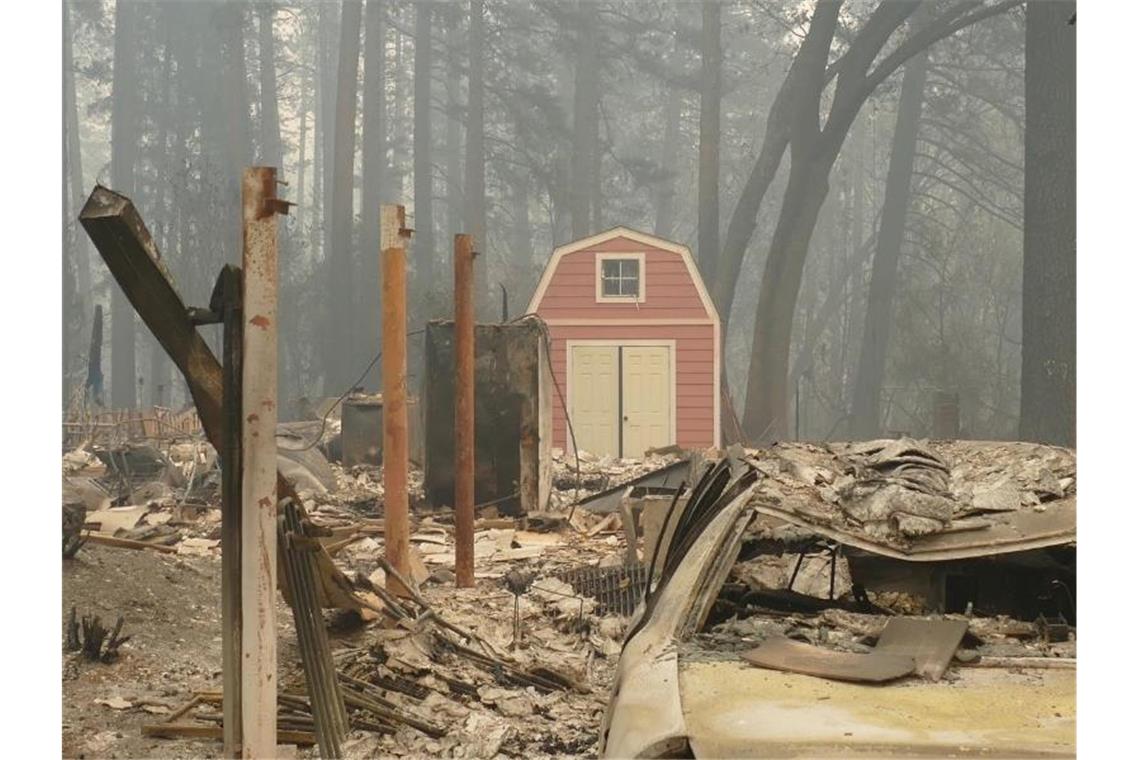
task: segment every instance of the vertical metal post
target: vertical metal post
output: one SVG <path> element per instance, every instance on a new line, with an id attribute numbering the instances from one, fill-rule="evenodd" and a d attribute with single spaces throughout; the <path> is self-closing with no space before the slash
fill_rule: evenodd
<path id="1" fill-rule="evenodd" d="M 223 450 L 221 454 L 222 484 L 222 595 L 223 729 L 224 757 L 229 758 L 240 757 L 242 744 L 241 716 L 242 636 L 241 572 L 242 467 L 242 360 L 241 271 L 235 267 L 226 265 L 220 276 L 223 326 Z"/>
<path id="2" fill-rule="evenodd" d="M 243 324 L 242 409 L 243 430 L 242 453 L 242 691 L 242 712 L 243 758 L 270 758 L 276 756 L 277 670 L 276 633 L 276 469 L 277 371 L 277 228 L 276 169 L 271 167 L 246 168 L 242 182 L 243 224 Z"/>
<path id="3" fill-rule="evenodd" d="M 384 437 L 383 442 L 383 464 L 385 551 L 387 562 L 404 577 L 411 576 L 408 556 L 409 528 L 407 482 L 408 440 L 406 397 L 406 245 L 412 231 L 405 228 L 405 212 L 403 206 L 385 204 L 381 207 L 382 289 L 382 389 Z M 406 595 L 409 591 L 389 572 L 386 584 L 391 593 Z"/>
<path id="4" fill-rule="evenodd" d="M 454 239 L 454 291 L 455 313 L 454 335 L 455 367 L 455 447 L 454 474 L 455 540 L 455 574 L 457 588 L 474 587 L 474 394 L 475 325 L 473 284 L 474 272 L 474 254 L 471 235 L 458 233 Z"/>

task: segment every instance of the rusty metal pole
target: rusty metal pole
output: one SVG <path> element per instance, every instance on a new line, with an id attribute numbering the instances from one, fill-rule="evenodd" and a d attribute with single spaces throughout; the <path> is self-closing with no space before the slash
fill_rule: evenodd
<path id="1" fill-rule="evenodd" d="M 383 476 L 384 496 L 385 555 L 388 562 L 405 578 L 411 576 L 408 556 L 409 526 L 407 483 L 408 449 L 408 432 L 406 398 L 406 245 L 412 231 L 405 228 L 405 212 L 403 206 L 385 204 L 381 207 L 382 327 Z M 408 595 L 408 590 L 389 572 L 386 581 L 387 589 L 393 594 Z"/>
<path id="2" fill-rule="evenodd" d="M 276 756 L 277 674 L 276 627 L 276 513 L 277 455 L 275 438 L 277 415 L 277 212 L 281 207 L 276 198 L 276 168 L 266 167 L 246 168 L 242 182 L 243 226 L 243 318 L 242 407 L 243 434 L 242 449 L 242 590 L 242 713 L 243 758 L 271 758 Z"/>
<path id="3" fill-rule="evenodd" d="M 456 234 L 454 240 L 454 291 L 455 313 L 454 335 L 455 367 L 455 457 L 454 461 L 455 485 L 455 576 L 458 589 L 474 587 L 474 381 L 475 327 L 473 282 L 474 256 L 472 237 L 467 234 Z"/>

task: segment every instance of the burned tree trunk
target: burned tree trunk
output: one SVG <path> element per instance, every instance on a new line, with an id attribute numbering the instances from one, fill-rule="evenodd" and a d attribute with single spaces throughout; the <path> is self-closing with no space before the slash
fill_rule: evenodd
<path id="1" fill-rule="evenodd" d="M 258 6 L 258 36 L 260 103 L 261 160 L 263 165 L 276 167 L 283 172 L 282 161 L 282 147 L 277 92 L 275 44 L 273 29 L 275 5 L 266 3 Z"/>
<path id="2" fill-rule="evenodd" d="M 444 31 L 445 63 L 443 81 L 445 96 L 445 135 L 444 152 L 445 206 L 446 210 L 444 230 L 448 233 L 464 231 L 463 174 L 463 158 L 461 150 L 461 130 L 462 108 L 460 94 L 462 79 L 462 68 L 460 62 L 460 42 L 461 12 L 457 5 L 442 11 Z"/>
<path id="3" fill-rule="evenodd" d="M 681 87 L 674 81 L 666 81 L 667 94 L 662 115 L 664 125 L 659 167 L 662 176 L 656 189 L 654 201 L 654 234 L 667 238 L 672 234 L 674 210 L 676 195 L 677 155 L 680 136 L 680 126 L 683 95 Z M 671 60 L 673 67 L 680 67 L 684 60 L 679 51 L 682 28 L 682 4 L 678 3 L 673 7 L 674 19 L 673 41 Z"/>
<path id="4" fill-rule="evenodd" d="M 717 282 L 717 262 L 720 254 L 719 243 L 719 171 L 722 49 L 721 45 L 721 7 L 718 0 L 705 0 L 702 5 L 701 56 L 701 91 L 698 184 L 698 261 L 702 276 L 706 282 Z"/>
<path id="5" fill-rule="evenodd" d="M 852 402 L 852 417 L 853 433 L 856 438 L 873 438 L 879 435 L 880 399 L 885 370 L 899 261 L 911 195 L 910 188 L 924 95 L 928 55 L 924 51 L 916 56 L 907 64 L 902 84 L 879 230 L 877 248 L 873 263 L 861 349 Z"/>
<path id="6" fill-rule="evenodd" d="M 71 232 L 69 248 L 75 264 L 77 295 L 81 311 L 80 326 L 81 331 L 90 307 L 92 291 L 89 244 L 85 235 L 78 233 L 78 222 L 74 217 L 75 213 L 82 205 L 85 195 L 82 154 L 79 127 L 78 107 L 75 88 L 75 75 L 73 55 L 74 36 L 70 18 L 70 2 L 65 2 L 63 7 L 64 23 L 64 124 L 66 139 L 64 149 L 66 158 L 67 172 L 65 179 L 68 184 L 70 211 L 67 223 Z"/>
<path id="7" fill-rule="evenodd" d="M 434 246 L 431 88 L 432 72 L 432 15 L 434 3 L 422 2 L 416 5 L 414 73 L 414 124 L 413 128 L 414 174 L 414 227 L 416 231 L 413 242 L 416 282 L 415 292 L 421 297 L 427 295 L 436 281 L 436 255 Z"/>
<path id="8" fill-rule="evenodd" d="M 466 127 L 464 213 L 466 223 L 465 230 L 474 237 L 475 250 L 483 252 L 487 251 L 485 165 L 484 103 L 484 0 L 471 0 L 470 6 L 468 58 L 469 64 L 468 98 Z M 475 260 L 475 299 L 476 313 L 487 316 L 488 290 L 487 256 Z"/>
<path id="9" fill-rule="evenodd" d="M 748 377 L 746 404 L 743 425 L 749 436 L 758 443 L 787 437 L 788 389 L 788 364 L 793 321 L 805 263 L 817 216 L 827 196 L 830 161 L 797 156 L 793 149 L 792 167 L 785 201 L 773 238 L 762 279 L 754 328 L 752 355 Z"/>
<path id="10" fill-rule="evenodd" d="M 362 113 L 362 172 L 360 246 L 363 275 L 359 284 L 363 292 L 361 315 L 363 322 L 361 333 L 362 351 L 367 354 L 380 345 L 381 332 L 375 304 L 380 292 L 380 205 L 387 191 L 388 170 L 387 161 L 387 118 L 385 58 L 385 6 L 382 0 L 368 0 L 364 15 L 364 59 Z M 379 388 L 379 369 L 375 367 L 365 379 L 366 388 Z"/>
<path id="11" fill-rule="evenodd" d="M 140 142 L 140 106 L 137 58 L 138 50 L 134 42 L 135 15 L 140 7 L 132 3 L 122 2 L 115 5 L 115 31 L 112 94 L 111 139 L 111 179 L 117 191 L 129 196 L 135 193 L 135 172 Z M 119 287 L 112 285 L 111 326 L 111 406 L 122 409 L 133 409 L 136 405 L 135 377 L 136 373 L 134 314 L 129 303 Z"/>
<path id="12" fill-rule="evenodd" d="M 575 67 L 574 85 L 572 158 L 570 164 L 570 199 L 571 233 L 574 238 L 582 238 L 590 235 L 591 221 L 590 217 L 591 197 L 596 186 L 596 154 L 598 150 L 598 112 L 600 96 L 600 71 L 597 8 L 595 4 L 586 0 L 580 0 L 577 6 L 576 19 L 578 25 L 577 42 L 578 55 Z"/>
<path id="13" fill-rule="evenodd" d="M 1026 17 L 1024 248 L 1022 299 L 1022 355 L 1020 421 L 1020 439 L 1072 446 L 1076 443 L 1076 340 L 1075 317 L 1076 248 L 1075 183 L 1076 29 L 1070 22 L 1075 13 L 1075 2 L 1029 2 Z"/>
<path id="14" fill-rule="evenodd" d="M 852 39 L 844 55 L 828 66 L 828 54 L 837 24 L 839 3 L 819 0 L 809 30 L 770 115 L 769 128 L 781 128 L 769 157 L 775 163 L 766 165 L 764 159 L 770 145 L 768 137 L 736 211 L 748 196 L 750 205 L 741 216 L 734 212 L 725 247 L 727 269 L 718 279 L 718 293 L 730 304 L 740 261 L 751 235 L 760 198 L 748 194 L 766 190 L 783 151 L 777 143 L 786 135 L 791 157 L 789 180 L 762 279 L 746 401 L 745 428 L 752 435 L 766 438 L 786 436 L 788 404 L 788 366 L 792 321 L 810 238 L 828 189 L 828 176 L 853 122 L 864 102 L 899 66 L 934 43 L 974 23 L 1012 8 L 1018 0 L 977 7 L 969 2 L 953 6 L 925 25 L 914 29 L 889 54 L 881 55 L 888 41 L 920 4 L 917 0 L 904 0 L 878 5 Z M 831 79 L 837 81 L 821 126 L 821 101 Z"/>
<path id="15" fill-rule="evenodd" d="M 326 267 L 329 285 L 329 295 L 325 339 L 326 392 L 338 392 L 354 380 L 353 358 L 359 352 L 359 327 L 353 318 L 354 264 L 352 255 L 353 201 L 356 99 L 361 18 L 361 0 L 353 0 L 342 5 L 334 126 L 332 173 L 332 204 L 326 231 L 327 247 Z"/>
<path id="16" fill-rule="evenodd" d="M 101 365 L 103 342 L 103 310 L 102 305 L 96 305 L 92 323 L 87 376 L 85 387 L 85 392 L 89 401 L 97 406 L 103 406 L 103 385 L 104 379 Z"/>

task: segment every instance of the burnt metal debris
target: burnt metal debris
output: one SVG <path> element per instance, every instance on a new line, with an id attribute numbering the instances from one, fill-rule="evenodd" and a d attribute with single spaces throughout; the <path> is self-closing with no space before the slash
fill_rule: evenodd
<path id="1" fill-rule="evenodd" d="M 558 573 L 556 577 L 568 583 L 579 593 L 597 600 L 596 612 L 601 615 L 614 614 L 625 616 L 632 615 L 637 606 L 641 602 L 648 577 L 648 570 L 645 564 L 638 563 L 609 567 L 598 567 L 589 565 L 572 568 Z"/>
<path id="2" fill-rule="evenodd" d="M 476 495 L 491 489 L 462 524 L 451 513 L 404 512 L 428 490 L 440 501 L 456 501 L 453 475 L 435 482 L 455 457 L 453 398 L 430 409 L 448 456 L 430 442 L 427 484 L 418 469 L 379 472 L 382 447 L 403 463 L 407 420 L 379 421 L 379 398 L 355 429 L 351 410 L 328 431 L 344 444 L 344 462 L 333 466 L 311 447 L 278 444 L 274 529 L 282 592 L 292 609 L 300 657 L 263 695 L 273 716 L 257 725 L 259 740 L 318 745 L 322 757 L 349 756 L 355 728 L 379 740 L 371 754 L 411 748 L 421 754 L 514 755 L 588 745 L 520 737 L 540 720 L 592 722 L 591 702 L 570 702 L 618 669 L 629 689 L 613 696 L 618 722 L 629 694 L 662 707 L 661 724 L 682 738 L 683 721 L 655 684 L 674 683 L 717 646 L 738 656 L 718 658 L 760 679 L 772 676 L 743 664 L 738 655 L 763 643 L 749 658 L 779 668 L 874 682 L 918 673 L 936 681 L 949 668 L 1029 668 L 1062 671 L 1075 667 L 1075 457 L 1071 450 L 1032 444 L 899 439 L 822 445 L 794 443 L 700 455 L 668 446 L 636 461 L 550 451 L 539 404 L 547 363 L 541 322 L 477 327 L 477 336 L 518 334 L 515 348 L 474 346 L 476 407 L 483 411 L 480 392 L 509 411 L 489 429 L 476 426 L 472 453 Z M 143 727 L 145 736 L 222 737 L 229 751 L 251 737 L 233 733 L 243 685 L 231 666 L 241 652 L 240 580 L 242 323 L 241 269 L 223 269 L 208 309 L 185 308 L 138 213 L 125 197 L 96 187 L 81 219 L 125 293 L 188 380 L 201 426 L 179 427 L 180 443 L 167 446 L 125 417 L 125 435 L 83 440 L 65 456 L 64 552 L 82 544 L 150 549 L 153 553 L 216 556 L 220 539 L 224 581 L 223 692 L 202 692 L 163 722 Z M 125 640 L 122 617 L 112 630 L 71 610 L 65 647 L 110 661 Z M 393 217 L 386 240 L 394 283 L 400 285 L 406 229 Z M 322 609 L 348 609 L 333 625 L 364 625 L 367 639 L 329 639 Z M 225 326 L 224 367 L 195 330 L 220 321 Z M 186 537 L 186 527 L 215 508 L 221 496 L 222 525 Z M 447 323 L 428 328 L 439 349 L 452 350 Z M 405 389 L 399 381 L 383 402 L 400 413 Z M 354 434 L 366 430 L 366 456 L 356 458 Z M 502 418 L 521 433 L 503 444 Z M 621 652 L 623 638 L 650 661 Z M 259 221 L 279 209 L 264 204 L 254 210 Z M 602 490 L 579 499 L 580 486 Z M 437 375 L 453 376 L 445 360 Z"/>
<path id="3" fill-rule="evenodd" d="M 345 711 L 345 700 L 340 689 L 316 593 L 317 572 L 313 542 L 304 532 L 297 508 L 291 503 L 286 503 L 278 520 L 278 536 L 281 549 L 282 567 L 289 579 L 289 587 L 292 593 L 290 601 L 315 724 L 315 731 L 323 757 L 341 758 L 341 744 L 348 730 L 348 720 Z"/>

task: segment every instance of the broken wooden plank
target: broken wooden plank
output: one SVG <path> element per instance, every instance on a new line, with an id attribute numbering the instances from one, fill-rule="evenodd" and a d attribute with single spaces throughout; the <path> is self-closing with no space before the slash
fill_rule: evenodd
<path id="1" fill-rule="evenodd" d="M 115 537 L 98 533 L 88 533 L 84 535 L 85 542 L 121 548 L 138 549 L 147 549 L 170 554 L 178 553 L 177 547 L 161 544 Z"/>
<path id="2" fill-rule="evenodd" d="M 157 723 L 142 725 L 142 735 L 146 736 L 166 738 L 191 738 L 222 739 L 223 730 L 221 726 L 185 723 Z M 316 738 L 313 732 L 288 729 L 279 729 L 276 733 L 276 745 L 293 744 L 305 746 L 313 746 L 316 742 Z"/>

